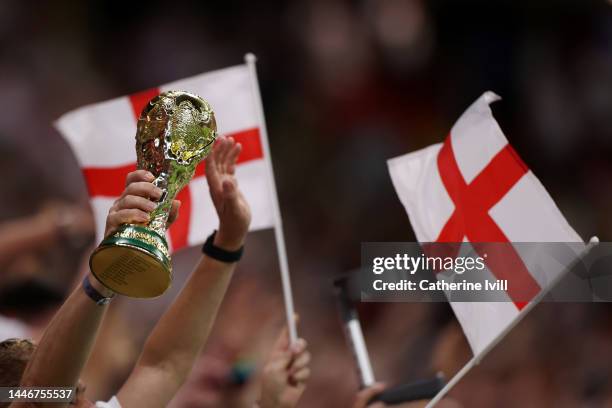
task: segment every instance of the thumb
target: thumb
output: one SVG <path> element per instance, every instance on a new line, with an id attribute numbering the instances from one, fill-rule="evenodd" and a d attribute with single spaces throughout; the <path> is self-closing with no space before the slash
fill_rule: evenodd
<path id="1" fill-rule="evenodd" d="M 289 339 L 288 328 L 285 326 L 282 330 L 273 347 L 274 352 L 279 352 L 286 351 L 289 347 Z"/>
<path id="2" fill-rule="evenodd" d="M 291 344 L 290 343 L 289 332 L 288 325 L 285 325 L 281 331 L 273 347 L 273 350 L 278 351 L 283 351 L 288 350 Z M 294 316 L 294 319 L 296 326 L 299 322 L 300 318 L 297 312 Z"/>

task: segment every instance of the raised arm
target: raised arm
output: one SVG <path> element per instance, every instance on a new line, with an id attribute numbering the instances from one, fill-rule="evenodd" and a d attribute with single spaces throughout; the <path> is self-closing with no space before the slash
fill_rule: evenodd
<path id="1" fill-rule="evenodd" d="M 128 380 L 118 393 L 118 399 L 124 407 L 144 406 L 149 407 L 165 407 L 174 396 L 187 377 L 209 334 L 234 270 L 235 263 L 223 262 L 205 255 L 199 262 L 188 281 L 174 302 L 160 320 L 147 340 L 141 356 Z M 210 193 L 219 218 L 219 228 L 212 243 L 219 249 L 230 252 L 238 251 L 243 244 L 251 218 L 249 207 L 238 188 L 235 176 L 235 164 L 242 147 L 231 138 L 219 140 L 206 162 L 206 172 Z"/>
<path id="2" fill-rule="evenodd" d="M 102 302 L 96 302 L 85 291 L 80 284 L 64 303 L 51 321 L 26 368 L 21 382 L 22 386 L 51 386 L 74 387 L 89 356 L 107 305 Z M 115 231 L 121 224 L 130 222 L 137 223 L 145 222 L 149 218 L 145 200 L 139 202 L 137 195 L 144 190 L 150 197 L 159 197 L 161 193 L 152 183 L 135 181 L 141 179 L 145 180 L 152 177 L 142 170 L 128 175 L 127 187 L 121 198 L 116 201 L 108 214 L 105 234 L 106 236 Z M 90 273 L 86 280 L 101 297 L 112 297 L 112 292 L 99 283 Z M 14 403 L 13 407 L 25 406 Z"/>
<path id="3" fill-rule="evenodd" d="M 72 293 L 57 313 L 47 328 L 42 338 L 26 368 L 20 386 L 42 386 L 75 387 L 77 383 L 81 372 L 89 356 L 92 347 L 101 321 L 107 306 L 96 304 L 79 286 Z M 111 296 L 92 276 L 89 280 L 99 292 L 105 296 Z M 13 406 L 18 407 L 23 406 L 15 403 Z M 53 405 L 58 407 L 63 405 Z"/>
<path id="4" fill-rule="evenodd" d="M 295 344 L 290 344 L 288 331 L 285 327 L 276 342 L 268 359 L 263 369 L 259 402 L 255 403 L 254 408 L 293 408 L 297 406 L 306 387 L 306 383 L 310 375 L 310 354 L 307 350 L 307 345 L 305 340 L 299 338 Z"/>

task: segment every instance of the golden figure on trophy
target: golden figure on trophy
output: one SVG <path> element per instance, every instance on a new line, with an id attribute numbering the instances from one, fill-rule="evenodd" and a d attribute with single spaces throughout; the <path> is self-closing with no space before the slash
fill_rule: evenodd
<path id="1" fill-rule="evenodd" d="M 217 136 L 214 113 L 208 103 L 198 96 L 183 91 L 169 91 L 156 96 L 145 106 L 138 120 L 136 138 L 137 167 L 152 173 L 156 177 L 153 183 L 162 190 L 163 194 L 146 225 L 126 224 L 105 239 L 93 253 L 90 259 L 91 271 L 101 283 L 117 293 L 131 297 L 146 298 L 160 296 L 170 286 L 172 279 L 172 267 L 165 235 L 167 223 L 173 200 L 181 189 L 190 182 L 198 165 L 209 153 Z"/>

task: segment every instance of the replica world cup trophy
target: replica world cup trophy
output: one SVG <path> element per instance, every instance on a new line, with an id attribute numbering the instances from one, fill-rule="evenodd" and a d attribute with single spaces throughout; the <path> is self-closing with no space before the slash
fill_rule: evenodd
<path id="1" fill-rule="evenodd" d="M 179 191 L 190 182 L 198 165 L 209 153 L 217 136 L 214 113 L 208 103 L 198 96 L 183 91 L 169 91 L 152 98 L 142 111 L 137 124 L 136 142 L 137 168 L 149 171 L 156 177 L 153 183 L 163 191 L 156 208 L 151 212 L 149 222 L 145 224 L 124 224 L 114 233 L 104 239 L 90 257 L 90 270 L 102 284 L 117 293 L 131 297 L 146 298 L 160 296 L 170 286 L 172 279 L 172 268 L 165 234 L 172 203 Z"/>

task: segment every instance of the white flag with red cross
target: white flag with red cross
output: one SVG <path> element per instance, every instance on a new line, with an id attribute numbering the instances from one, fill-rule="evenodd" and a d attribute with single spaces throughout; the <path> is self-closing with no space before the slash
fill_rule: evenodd
<path id="1" fill-rule="evenodd" d="M 125 174 L 136 169 L 135 137 L 137 120 L 143 108 L 150 99 L 162 92 L 170 90 L 188 91 L 204 98 L 210 103 L 215 113 L 219 135 L 232 137 L 243 146 L 236 169 L 238 183 L 252 209 L 251 230 L 273 227 L 274 223 L 269 175 L 265 168 L 261 124 L 257 114 L 248 65 L 240 65 L 172 82 L 155 88 L 77 109 L 62 116 L 55 124 L 72 148 L 84 175 L 91 200 L 97 226 L 98 241 L 102 238 L 106 216 L 109 209 L 125 188 Z M 167 236 L 172 251 L 203 242 L 217 225 L 217 217 L 210 199 L 204 171 L 205 167 L 202 162 L 197 168 L 194 179 L 176 196 L 182 203 L 179 217 L 169 230 Z"/>
<path id="2" fill-rule="evenodd" d="M 274 228 L 287 321 L 291 341 L 295 342 L 297 337 L 293 299 L 281 217 L 276 190 L 263 110 L 255 64 L 256 59 L 253 54 L 245 54 L 245 64 L 210 72 L 173 82 L 127 96 L 79 108 L 60 117 L 55 125 L 71 147 L 83 172 L 91 200 L 97 227 L 97 240 L 102 240 L 106 216 L 113 203 L 121 194 L 125 186 L 126 175 L 136 169 L 135 137 L 137 120 L 143 108 L 150 99 L 164 91 L 177 90 L 190 92 L 200 96 L 209 102 L 215 113 L 219 135 L 233 138 L 243 146 L 235 169 L 239 186 L 251 208 L 252 216 L 250 230 Z M 176 196 L 181 202 L 180 215 L 166 233 L 171 251 L 202 243 L 217 225 L 217 216 L 208 192 L 208 187 L 205 178 L 205 166 L 202 162 L 197 168 L 193 180 Z"/>
<path id="3" fill-rule="evenodd" d="M 563 265 L 543 272 L 530 267 L 538 260 L 527 259 L 510 244 L 520 242 L 563 242 L 582 243 L 581 239 L 565 219 L 544 187 L 511 146 L 493 116 L 489 105 L 500 98 L 493 93 L 488 91 L 470 106 L 455 124 L 444 142 L 389 160 L 388 165 L 395 189 L 408 214 L 412 227 L 419 242 L 470 242 L 476 252 L 482 254 L 483 247 L 477 243 L 509 243 L 503 257 L 490 256 L 485 260 L 487 279 L 508 279 L 507 302 L 450 302 L 475 355 L 484 352 L 516 322 L 525 306 L 549 286 L 564 270 Z"/>

